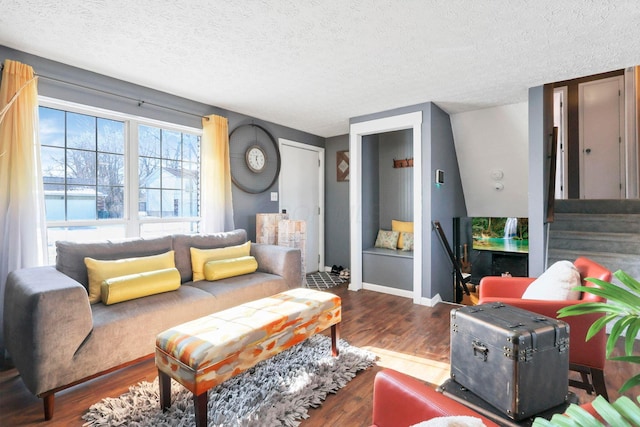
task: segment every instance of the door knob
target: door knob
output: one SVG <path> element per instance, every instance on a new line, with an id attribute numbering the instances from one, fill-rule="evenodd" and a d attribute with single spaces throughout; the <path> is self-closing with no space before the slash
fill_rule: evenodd
<path id="1" fill-rule="evenodd" d="M 592 149 L 588 148 L 585 150 L 586 154 L 590 154 L 591 150 Z"/>

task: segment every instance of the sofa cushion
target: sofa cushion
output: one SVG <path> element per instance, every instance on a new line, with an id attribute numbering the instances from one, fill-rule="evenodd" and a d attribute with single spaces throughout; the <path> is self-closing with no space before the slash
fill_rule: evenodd
<path id="1" fill-rule="evenodd" d="M 103 281 L 112 278 L 132 274 L 172 268 L 175 268 L 174 251 L 169 251 L 163 254 L 143 257 L 126 258 L 115 260 L 98 260 L 88 257 L 85 258 L 85 263 L 87 268 L 89 280 L 89 300 L 92 304 L 100 301 L 101 295 L 101 288 Z"/>
<path id="2" fill-rule="evenodd" d="M 396 231 L 400 233 L 399 238 L 397 244 L 397 248 L 402 249 L 404 246 L 404 238 L 401 232 L 405 232 L 414 233 L 414 223 L 411 221 L 406 221 L 392 220 L 392 231 Z"/>
<path id="3" fill-rule="evenodd" d="M 117 241 L 111 241 L 91 243 L 81 243 L 65 241 L 56 241 L 56 269 L 80 283 L 88 289 L 89 280 L 86 266 L 84 262 L 84 257 L 89 257 L 101 260 L 114 260 L 124 258 L 136 257 L 160 254 L 172 250 L 172 236 L 165 236 L 158 238 L 140 238 Z"/>
<path id="4" fill-rule="evenodd" d="M 204 276 L 206 281 L 214 281 L 227 278 L 255 272 L 258 266 L 257 262 L 253 256 L 245 256 L 243 257 L 219 260 L 214 260 L 206 262 L 204 266 Z"/>
<path id="5" fill-rule="evenodd" d="M 250 252 L 251 242 L 248 241 L 240 245 L 230 246 L 221 248 L 209 249 L 205 249 L 191 248 L 191 259 L 193 275 L 193 281 L 205 280 L 204 271 L 204 266 L 209 261 L 228 259 L 249 256 Z"/>
<path id="6" fill-rule="evenodd" d="M 379 248 L 385 248 L 393 250 L 396 250 L 399 236 L 399 232 L 397 231 L 384 230 L 380 229 L 378 232 L 374 247 Z"/>
<path id="7" fill-rule="evenodd" d="M 173 249 L 175 250 L 176 266 L 180 273 L 182 282 L 192 281 L 192 265 L 190 248 L 207 249 L 218 248 L 243 244 L 247 241 L 246 231 L 242 229 L 238 229 L 233 231 L 201 235 L 190 235 L 178 234 L 173 236 Z"/>
<path id="8" fill-rule="evenodd" d="M 169 268 L 160 270 L 126 275 L 104 280 L 101 286 L 101 300 L 104 304 L 109 305 L 142 297 L 175 290 L 179 288 L 181 283 L 179 272 L 176 268 Z"/>
<path id="9" fill-rule="evenodd" d="M 402 231 L 404 232 L 400 232 L 399 242 L 401 239 L 403 243 L 400 249 L 403 251 L 413 251 L 414 249 L 414 233 L 412 232 L 406 232 Z"/>
<path id="10" fill-rule="evenodd" d="M 579 299 L 580 292 L 572 289 L 581 285 L 581 278 L 579 272 L 572 262 L 564 260 L 556 262 L 534 281 L 530 284 L 522 295 L 522 299 L 549 300 L 574 300 Z"/>

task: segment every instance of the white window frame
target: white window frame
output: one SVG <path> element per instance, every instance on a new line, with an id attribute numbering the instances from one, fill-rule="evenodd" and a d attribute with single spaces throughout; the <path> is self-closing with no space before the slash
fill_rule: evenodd
<path id="1" fill-rule="evenodd" d="M 125 122 L 125 146 L 124 150 L 125 164 L 125 177 L 124 182 L 125 194 L 123 218 L 110 219 L 46 221 L 46 227 L 69 227 L 125 225 L 125 237 L 140 237 L 143 224 L 159 223 L 201 222 L 201 216 L 193 217 L 140 218 L 138 214 L 139 198 L 139 186 L 137 169 L 138 161 L 138 129 L 139 125 L 153 126 L 164 130 L 188 133 L 202 137 L 202 129 L 195 128 L 114 111 L 43 96 L 38 96 L 39 106 L 114 120 Z M 202 170 L 200 166 L 200 182 L 202 182 Z M 200 204 L 203 202 L 199 193 Z"/>

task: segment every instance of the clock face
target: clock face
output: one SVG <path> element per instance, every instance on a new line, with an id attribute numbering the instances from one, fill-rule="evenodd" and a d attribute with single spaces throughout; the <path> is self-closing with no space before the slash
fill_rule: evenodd
<path id="1" fill-rule="evenodd" d="M 266 157 L 265 153 L 261 147 L 255 145 L 248 148 L 246 152 L 246 163 L 250 170 L 256 173 L 262 172 L 265 166 L 266 162 Z"/>

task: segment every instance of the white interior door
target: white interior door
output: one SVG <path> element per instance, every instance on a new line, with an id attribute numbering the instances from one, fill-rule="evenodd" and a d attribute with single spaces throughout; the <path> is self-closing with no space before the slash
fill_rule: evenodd
<path id="1" fill-rule="evenodd" d="M 287 140 L 279 139 L 282 163 L 279 180 L 280 210 L 286 209 L 290 219 L 306 221 L 306 232 L 305 263 L 306 273 L 316 272 L 322 269 L 324 262 L 324 149 L 322 148 Z"/>
<path id="2" fill-rule="evenodd" d="M 623 102 L 624 84 L 623 75 L 580 84 L 578 88 L 579 94 L 579 116 L 580 166 L 580 197 L 586 199 L 617 199 L 624 198 L 625 190 L 625 148 L 623 139 L 624 131 L 624 106 Z"/>

